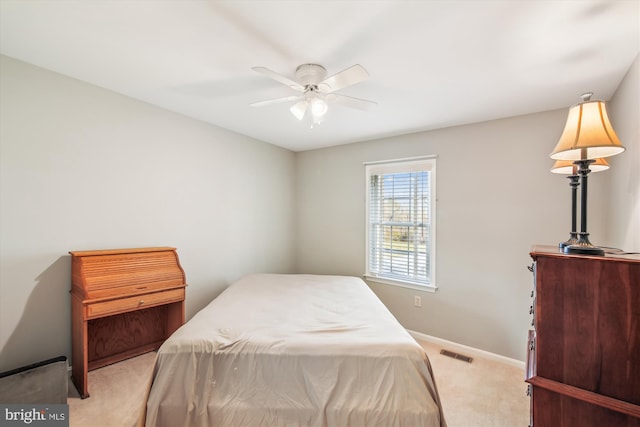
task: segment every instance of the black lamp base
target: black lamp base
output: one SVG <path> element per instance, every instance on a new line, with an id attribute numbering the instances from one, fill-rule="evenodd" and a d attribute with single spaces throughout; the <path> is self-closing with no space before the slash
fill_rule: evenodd
<path id="1" fill-rule="evenodd" d="M 596 161 L 588 158 L 584 160 L 578 160 L 573 163 L 579 167 L 578 172 L 580 176 L 581 198 L 581 229 L 577 243 L 563 247 L 563 252 L 567 254 L 581 254 L 599 256 L 604 256 L 604 251 L 590 243 L 589 238 L 589 234 L 587 231 L 587 178 L 590 171 L 589 166 Z"/>
<path id="2" fill-rule="evenodd" d="M 581 232 L 578 241 L 574 244 L 568 245 L 563 247 L 563 252 L 566 254 L 581 254 L 599 256 L 604 256 L 604 250 L 591 244 L 588 237 L 588 233 Z"/>
<path id="3" fill-rule="evenodd" d="M 570 237 L 567 241 L 559 243 L 558 245 L 560 249 L 563 249 L 568 246 L 573 245 L 577 245 L 579 241 L 578 237 L 577 236 L 577 232 L 570 232 Z"/>

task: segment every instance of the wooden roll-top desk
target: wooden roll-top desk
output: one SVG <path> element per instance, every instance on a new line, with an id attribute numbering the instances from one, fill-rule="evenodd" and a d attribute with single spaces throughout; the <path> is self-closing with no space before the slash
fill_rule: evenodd
<path id="1" fill-rule="evenodd" d="M 151 247 L 142 248 L 87 251 L 71 251 L 72 261 L 72 379 L 83 399 L 89 396 L 87 378 L 88 371 L 151 351 L 157 350 L 164 341 L 185 322 L 185 276 L 174 247 Z"/>

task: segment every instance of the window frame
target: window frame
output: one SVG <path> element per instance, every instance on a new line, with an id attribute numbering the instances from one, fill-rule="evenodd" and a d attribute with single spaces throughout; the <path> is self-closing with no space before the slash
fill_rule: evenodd
<path id="1" fill-rule="evenodd" d="M 364 277 L 368 280 L 389 285 L 398 286 L 422 291 L 435 292 L 438 288 L 436 281 L 436 204 L 437 200 L 436 191 L 436 155 L 419 157 L 371 162 L 364 163 L 365 169 L 365 192 L 366 196 L 365 207 L 365 272 Z M 403 279 L 396 276 L 392 277 L 387 277 L 371 271 L 370 266 L 370 258 L 371 254 L 370 243 L 371 221 L 370 217 L 371 197 L 371 175 L 390 173 L 398 173 L 425 170 L 430 172 L 429 182 L 430 186 L 429 213 L 429 230 L 430 234 L 429 259 L 430 274 L 428 283 L 422 283 L 410 280 L 410 278 Z"/>

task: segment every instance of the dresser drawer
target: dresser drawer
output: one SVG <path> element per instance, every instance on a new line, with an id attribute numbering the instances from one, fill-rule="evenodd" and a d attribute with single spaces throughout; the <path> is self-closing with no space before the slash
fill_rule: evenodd
<path id="1" fill-rule="evenodd" d="M 142 309 L 155 306 L 184 300 L 184 288 L 146 294 L 133 297 L 124 298 L 102 302 L 89 304 L 86 305 L 86 318 L 89 319 L 136 310 Z"/>

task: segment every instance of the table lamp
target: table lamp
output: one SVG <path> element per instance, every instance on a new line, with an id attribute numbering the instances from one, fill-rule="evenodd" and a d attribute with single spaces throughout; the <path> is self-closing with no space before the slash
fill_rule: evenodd
<path id="1" fill-rule="evenodd" d="M 578 235 L 578 241 L 563 247 L 564 253 L 573 254 L 604 255 L 604 250 L 590 243 L 587 228 L 587 202 L 588 182 L 587 178 L 590 171 L 590 165 L 595 164 L 595 159 L 609 157 L 623 152 L 625 149 L 620 142 L 611 124 L 603 101 L 591 100 L 593 93 L 586 93 L 581 96 L 582 102 L 570 108 L 564 130 L 556 146 L 550 156 L 553 160 L 566 160 L 573 161 L 577 167 L 577 172 L 580 177 L 581 201 L 581 229 Z"/>

